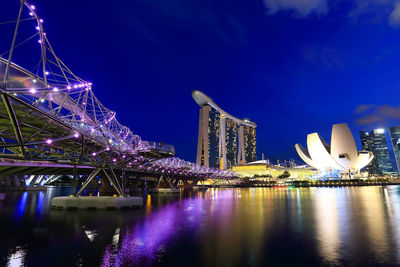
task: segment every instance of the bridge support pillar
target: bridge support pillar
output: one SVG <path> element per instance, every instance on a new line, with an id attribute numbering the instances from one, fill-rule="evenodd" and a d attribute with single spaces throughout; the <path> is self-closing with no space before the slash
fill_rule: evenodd
<path id="1" fill-rule="evenodd" d="M 87 186 L 92 180 L 102 169 L 102 168 L 98 167 L 100 168 L 96 168 L 89 176 L 78 192 L 74 195 L 76 196 L 79 196 Z"/>
<path id="2" fill-rule="evenodd" d="M 169 185 L 169 188 L 175 188 L 174 184 L 172 183 L 170 178 L 166 175 L 162 174 L 159 179 L 157 184 L 156 188 L 160 188 L 162 185 L 164 181 Z"/>
<path id="3" fill-rule="evenodd" d="M 73 194 L 76 195 L 77 195 L 77 166 L 78 165 L 74 164 L 73 171 Z"/>

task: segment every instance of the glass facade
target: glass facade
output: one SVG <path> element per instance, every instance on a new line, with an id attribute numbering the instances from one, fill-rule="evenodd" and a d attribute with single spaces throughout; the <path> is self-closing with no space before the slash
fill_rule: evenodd
<path id="1" fill-rule="evenodd" d="M 220 119 L 220 115 L 218 111 L 212 108 L 211 108 L 209 113 L 208 126 L 208 140 L 209 162 L 209 166 L 212 167 L 218 168 L 219 166 L 219 143 Z"/>
<path id="2" fill-rule="evenodd" d="M 376 129 L 370 132 L 364 131 L 360 131 L 360 136 L 363 149 L 364 150 L 373 152 L 374 158 L 370 164 L 366 167 L 368 172 L 371 174 L 377 174 L 381 175 L 393 172 L 393 168 L 389 152 L 387 141 L 385 135 L 385 131 L 382 129 Z"/>
<path id="3" fill-rule="evenodd" d="M 246 162 L 250 162 L 255 161 L 257 160 L 256 147 L 256 129 L 253 127 L 248 126 L 244 126 L 244 140 L 245 158 Z"/>
<path id="4" fill-rule="evenodd" d="M 237 140 L 238 136 L 238 126 L 236 122 L 231 119 L 227 118 L 225 121 L 226 146 L 226 164 L 227 168 L 229 168 L 234 165 L 236 164 L 237 153 L 238 149 L 238 144 Z"/>
<path id="5" fill-rule="evenodd" d="M 395 157 L 397 172 L 400 173 L 400 127 L 390 127 L 389 130 L 391 140 Z"/>
<path id="6" fill-rule="evenodd" d="M 255 124 L 247 120 L 245 121 L 246 125 L 242 124 L 242 121 L 225 113 L 221 114 L 219 109 L 214 108 L 210 105 L 204 105 L 200 110 L 198 146 L 196 162 L 197 164 L 216 168 L 229 168 L 237 164 L 239 160 L 239 154 L 243 155 L 240 160 L 242 162 L 249 162 L 257 160 L 256 149 L 256 139 Z"/>

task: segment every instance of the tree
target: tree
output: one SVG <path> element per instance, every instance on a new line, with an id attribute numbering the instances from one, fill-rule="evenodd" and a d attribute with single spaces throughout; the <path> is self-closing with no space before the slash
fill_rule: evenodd
<path id="1" fill-rule="evenodd" d="M 291 176 L 289 172 L 285 170 L 285 171 L 277 177 L 280 179 L 285 179 L 290 177 Z"/>

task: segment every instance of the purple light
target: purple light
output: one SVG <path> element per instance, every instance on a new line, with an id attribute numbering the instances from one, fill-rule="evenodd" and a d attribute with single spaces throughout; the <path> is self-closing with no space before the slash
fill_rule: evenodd
<path id="1" fill-rule="evenodd" d="M 32 5 L 29 7 L 33 10 L 35 10 L 35 6 L 33 5 Z"/>
<path id="2" fill-rule="evenodd" d="M 79 133 L 74 133 L 74 137 L 77 138 L 79 137 Z"/>
<path id="3" fill-rule="evenodd" d="M 38 20 L 41 22 L 39 23 L 43 23 L 43 19 Z"/>
<path id="4" fill-rule="evenodd" d="M 110 149 L 111 148 L 107 147 L 106 150 L 109 151 Z"/>
<path id="5" fill-rule="evenodd" d="M 67 88 L 69 91 L 71 88 L 71 86 L 68 85 Z"/>
<path id="6" fill-rule="evenodd" d="M 34 94 L 38 91 L 37 90 L 33 88 L 34 89 L 30 89 L 30 93 Z"/>
<path id="7" fill-rule="evenodd" d="M 48 144 L 52 144 L 53 142 L 53 140 L 49 139 L 47 139 L 46 142 Z"/>
<path id="8" fill-rule="evenodd" d="M 36 26 L 36 30 L 40 30 L 40 27 L 38 26 Z"/>
<path id="9" fill-rule="evenodd" d="M 28 14 L 31 16 L 33 16 L 33 13 L 31 12 Z"/>
<path id="10" fill-rule="evenodd" d="M 56 87 L 54 87 L 53 90 L 54 92 L 58 92 L 60 90 Z"/>
<path id="11" fill-rule="evenodd" d="M 118 161 L 114 158 L 113 161 L 114 162 Z"/>
<path id="12" fill-rule="evenodd" d="M 94 157 L 97 155 L 94 151 L 92 154 L 93 158 Z"/>
<path id="13" fill-rule="evenodd" d="M 43 42 L 41 40 L 37 40 L 39 41 L 37 42 L 41 44 Z"/>

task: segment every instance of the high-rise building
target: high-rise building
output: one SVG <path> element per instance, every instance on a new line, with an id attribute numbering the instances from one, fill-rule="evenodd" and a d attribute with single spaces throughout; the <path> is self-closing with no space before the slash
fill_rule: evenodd
<path id="1" fill-rule="evenodd" d="M 391 140 L 395 157 L 396 164 L 398 173 L 400 173 L 400 127 L 390 127 L 389 130 Z"/>
<path id="2" fill-rule="evenodd" d="M 393 168 L 390 156 L 387 142 L 384 129 L 375 129 L 370 132 L 364 130 L 360 131 L 360 136 L 363 149 L 364 150 L 372 152 L 374 156 L 374 158 L 371 163 L 366 167 L 368 172 L 371 174 L 380 174 L 378 175 L 387 174 L 393 172 Z"/>
<path id="3" fill-rule="evenodd" d="M 255 161 L 257 160 L 256 149 L 256 128 L 245 125 L 242 125 L 243 129 L 244 146 L 245 156 L 245 162 L 250 162 Z M 249 121 L 246 118 L 245 121 Z"/>
<path id="4" fill-rule="evenodd" d="M 225 169 L 237 164 L 242 164 L 257 160 L 256 147 L 256 124 L 247 119 L 242 120 L 235 117 L 224 111 L 207 96 L 199 91 L 193 91 L 192 95 L 197 104 L 201 105 L 199 120 L 199 128 L 198 145 L 196 163 L 201 165 Z"/>

